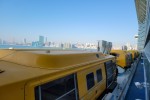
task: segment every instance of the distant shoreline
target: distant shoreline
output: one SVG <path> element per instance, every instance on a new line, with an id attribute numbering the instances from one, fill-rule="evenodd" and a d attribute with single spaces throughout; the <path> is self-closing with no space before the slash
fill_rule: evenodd
<path id="1" fill-rule="evenodd" d="M 51 49 L 64 50 L 84 50 L 93 51 L 97 51 L 97 49 L 90 49 L 76 48 L 66 48 L 66 49 L 58 47 L 43 47 L 45 46 L 41 47 L 28 46 L 22 45 L 0 45 L 0 49 Z"/>
<path id="2" fill-rule="evenodd" d="M 30 49 L 35 48 L 52 48 L 50 47 L 37 47 L 24 45 L 15 45 L 11 44 L 13 45 L 9 44 L 11 45 L 0 45 L 0 49 L 4 49 L 13 48 L 24 48 L 22 49 L 27 48 L 32 48 Z"/>

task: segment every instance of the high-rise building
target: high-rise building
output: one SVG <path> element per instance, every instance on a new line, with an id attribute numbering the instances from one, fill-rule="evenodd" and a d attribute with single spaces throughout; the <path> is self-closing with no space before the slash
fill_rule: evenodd
<path id="1" fill-rule="evenodd" d="M 45 39 L 45 43 L 47 43 L 47 36 Z"/>
<path id="2" fill-rule="evenodd" d="M 36 42 L 32 42 L 32 46 L 34 47 L 38 47 L 39 45 L 39 41 L 34 41 Z"/>
<path id="3" fill-rule="evenodd" d="M 39 46 L 43 46 L 44 44 L 44 36 L 39 36 Z"/>
<path id="4" fill-rule="evenodd" d="M 131 44 L 129 42 L 125 45 L 127 46 L 127 50 L 132 50 L 133 49 Z"/>
<path id="5" fill-rule="evenodd" d="M 27 42 L 27 41 L 25 37 L 23 42 L 24 42 L 25 45 Z"/>
<path id="6" fill-rule="evenodd" d="M 64 43 L 63 46 L 63 48 L 68 48 L 66 49 L 71 48 L 72 48 L 72 47 L 71 43 Z"/>
<path id="7" fill-rule="evenodd" d="M 96 49 L 97 48 L 96 44 L 92 43 L 85 43 L 85 48 L 88 49 Z"/>
<path id="8" fill-rule="evenodd" d="M 125 45 L 123 45 L 122 48 L 122 50 L 128 50 L 128 47 Z"/>
<path id="9" fill-rule="evenodd" d="M 60 43 L 59 46 L 60 48 L 64 48 L 64 44 L 62 43 Z"/>
<path id="10" fill-rule="evenodd" d="M 2 44 L 2 39 L 0 39 L 0 44 Z"/>

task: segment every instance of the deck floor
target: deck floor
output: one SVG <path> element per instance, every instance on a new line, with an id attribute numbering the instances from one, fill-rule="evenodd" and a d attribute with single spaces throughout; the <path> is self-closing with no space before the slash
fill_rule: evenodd
<path id="1" fill-rule="evenodd" d="M 140 60 L 138 64 L 137 68 L 134 75 L 130 85 L 126 95 L 125 100 L 137 100 L 135 99 L 145 100 L 145 88 L 140 89 L 135 86 L 135 82 L 138 82 L 143 83 L 144 81 L 144 71 L 143 64 L 140 63 L 143 63 L 143 60 Z"/>

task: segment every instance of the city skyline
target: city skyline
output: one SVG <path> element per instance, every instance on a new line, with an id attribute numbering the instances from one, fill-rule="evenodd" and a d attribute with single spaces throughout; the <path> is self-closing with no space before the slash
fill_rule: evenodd
<path id="1" fill-rule="evenodd" d="M 30 48 L 35 47 L 48 47 L 63 48 L 73 48 L 88 49 L 97 49 L 98 47 L 98 40 L 97 43 L 89 43 L 91 42 L 84 43 L 78 42 L 74 43 L 68 42 L 59 42 L 51 41 L 47 41 L 47 37 L 41 36 L 42 35 L 38 36 L 38 40 L 33 40 L 35 41 L 28 42 L 26 38 L 24 38 L 22 42 L 10 41 L 2 40 L 0 37 L 0 46 L 4 46 L 4 45 L 8 46 L 11 45 L 9 46 L 13 45 L 16 46 L 14 45 L 18 46 L 16 45 L 21 46 L 30 46 Z M 129 50 L 136 49 L 137 49 L 137 44 L 132 44 L 129 42 L 128 42 L 124 44 L 118 43 L 112 43 L 112 49 L 117 49 L 115 50 L 119 49 L 119 50 L 124 48 L 124 47 Z M 110 41 L 106 41 L 107 43 Z"/>
<path id="2" fill-rule="evenodd" d="M 16 41 L 15 38 L 9 39 L 11 40 L 6 40 L 2 38 L 0 38 L 0 41 L 6 41 L 8 43 L 13 43 L 22 44 L 26 42 L 26 43 L 30 43 L 34 42 L 39 41 L 39 39 L 41 36 L 45 39 L 43 40 L 45 44 L 47 42 L 51 42 L 64 43 L 82 43 L 83 44 L 88 43 L 92 43 L 97 44 L 99 40 L 97 40 L 93 42 L 88 42 L 90 41 L 86 42 L 76 41 L 77 42 L 63 41 L 64 42 L 60 41 L 56 41 L 48 40 L 48 37 L 40 35 L 38 35 L 35 40 L 30 40 L 29 42 L 28 38 L 24 38 L 19 40 L 21 41 Z M 123 43 L 117 42 L 112 42 L 113 44 L 118 45 L 125 45 L 129 43 L 129 44 L 134 45 L 136 44 L 134 43 L 132 43 L 128 41 Z M 109 42 L 110 42 L 112 41 L 107 41 Z M 104 40 L 106 41 L 108 40 Z M 137 41 L 137 40 L 136 39 L 136 41 Z"/>

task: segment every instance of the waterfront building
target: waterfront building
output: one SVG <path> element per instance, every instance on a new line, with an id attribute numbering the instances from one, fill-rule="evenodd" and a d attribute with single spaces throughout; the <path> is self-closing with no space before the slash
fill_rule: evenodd
<path id="1" fill-rule="evenodd" d="M 70 43 L 64 43 L 63 45 L 63 49 L 64 47 L 66 49 L 67 47 L 67 49 L 72 48 L 72 44 Z"/>
<path id="2" fill-rule="evenodd" d="M 96 44 L 92 43 L 85 43 L 85 49 L 96 49 L 97 48 Z"/>
<path id="3" fill-rule="evenodd" d="M 38 47 L 39 45 L 39 41 L 34 41 L 36 42 L 32 42 L 32 46 L 34 47 Z"/>
<path id="4" fill-rule="evenodd" d="M 43 46 L 44 44 L 44 36 L 39 36 L 39 46 Z"/>
<path id="5" fill-rule="evenodd" d="M 84 49 L 85 48 L 85 44 L 81 43 L 77 43 L 76 42 L 75 47 Z"/>
<path id="6" fill-rule="evenodd" d="M 61 48 L 64 48 L 64 44 L 62 43 L 61 42 L 59 47 Z"/>
<path id="7" fill-rule="evenodd" d="M 47 36 L 45 39 L 45 43 L 49 42 L 47 40 Z"/>
<path id="8" fill-rule="evenodd" d="M 125 45 L 123 45 L 122 48 L 122 50 L 128 50 L 128 47 Z"/>
<path id="9" fill-rule="evenodd" d="M 72 48 L 77 48 L 76 44 L 72 44 Z"/>
<path id="10" fill-rule="evenodd" d="M 23 43 L 23 44 L 27 44 L 27 41 L 25 37 Z"/>
<path id="11" fill-rule="evenodd" d="M 2 39 L 0 39 L 0 44 L 2 44 Z"/>
<path id="12" fill-rule="evenodd" d="M 9 44 L 9 42 L 4 40 L 2 40 L 2 44 L 7 45 L 5 44 Z"/>

